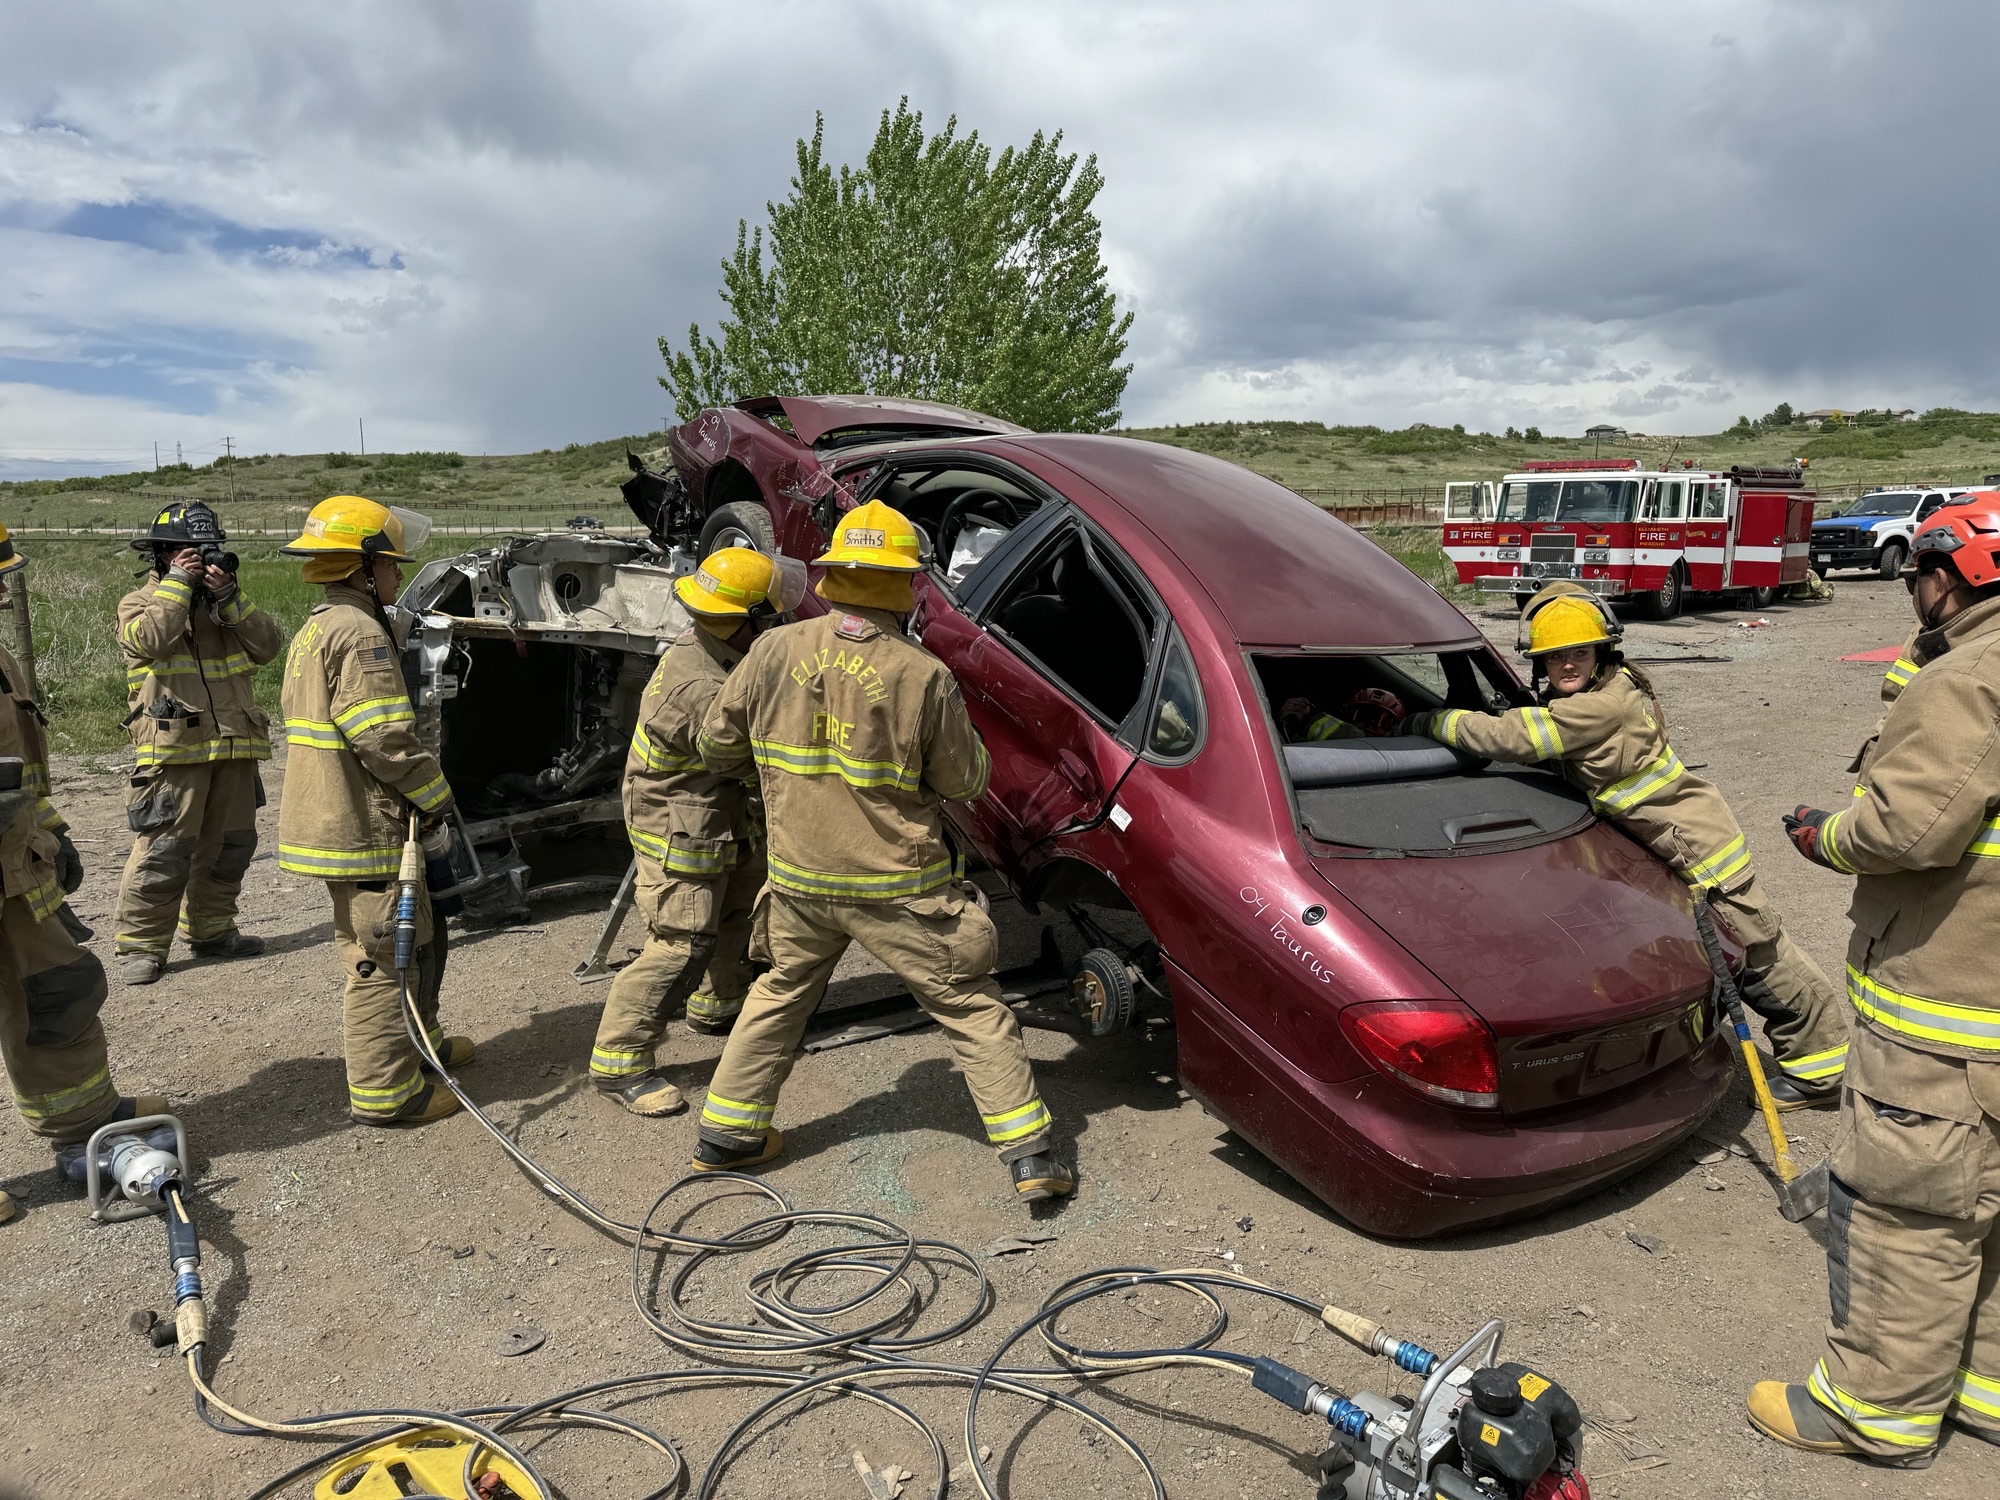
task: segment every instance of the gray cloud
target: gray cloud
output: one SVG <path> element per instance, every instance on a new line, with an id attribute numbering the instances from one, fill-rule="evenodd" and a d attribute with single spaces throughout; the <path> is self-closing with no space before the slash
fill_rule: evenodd
<path id="1" fill-rule="evenodd" d="M 304 11 L 248 4 L 16 7 L 0 74 L 0 454 L 125 449 L 223 427 L 258 448 L 343 446 L 361 414 L 379 444 L 505 450 L 646 428 L 664 415 L 654 338 L 718 316 L 716 262 L 790 177 L 793 141 L 823 108 L 835 153 L 858 158 L 880 108 L 906 92 L 935 124 L 950 112 L 997 143 L 1056 127 L 1106 170 L 1106 247 L 1116 284 L 1136 311 L 1132 420 L 1259 414 L 1572 427 L 1608 414 L 1660 429 L 1705 427 L 1776 401 L 2000 405 L 1986 259 L 1995 213 L 1983 70 L 2000 40 L 2000 13 L 1973 3 L 1694 3 L 1644 9 L 1586 3 L 1130 5 L 767 4 L 723 9 L 628 0 L 407 0 Z M 78 238 L 86 204 L 109 239 Z"/>

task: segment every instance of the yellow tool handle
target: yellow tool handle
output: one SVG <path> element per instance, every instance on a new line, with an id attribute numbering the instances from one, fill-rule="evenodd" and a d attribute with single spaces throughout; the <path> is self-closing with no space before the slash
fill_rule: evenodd
<path id="1" fill-rule="evenodd" d="M 1788 1140 L 1753 1043 L 1746 1039 L 1741 1044 L 1753 1089 L 1773 1144 L 1776 1172 L 1781 1182 L 1790 1184 L 1798 1174 L 1790 1152 Z"/>

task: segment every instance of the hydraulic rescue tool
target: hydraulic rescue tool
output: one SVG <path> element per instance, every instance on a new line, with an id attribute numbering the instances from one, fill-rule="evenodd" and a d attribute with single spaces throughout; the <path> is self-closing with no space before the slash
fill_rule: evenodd
<path id="1" fill-rule="evenodd" d="M 1715 979 L 1716 987 L 1745 1061 L 1754 1094 L 1771 1140 L 1777 1181 L 1775 1187 L 1781 1214 L 1790 1222 L 1800 1222 L 1827 1206 L 1831 1179 L 1825 1160 L 1803 1173 L 1799 1171 L 1757 1055 L 1736 980 L 1729 969 L 1706 902 L 1698 893 L 1693 909 L 1698 935 Z"/>

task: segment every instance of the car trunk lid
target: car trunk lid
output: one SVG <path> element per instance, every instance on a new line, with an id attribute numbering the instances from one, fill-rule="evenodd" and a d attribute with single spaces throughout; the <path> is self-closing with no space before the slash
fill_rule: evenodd
<path id="1" fill-rule="evenodd" d="M 1606 824 L 1593 824 L 1567 837 L 1456 855 L 1346 854 L 1309 846 L 1317 872 L 1430 970 L 1493 1029 L 1497 1040 L 1502 1111 L 1523 1116 L 1623 1088 L 1686 1061 L 1712 1027 L 1709 971 L 1694 934 L 1687 890 L 1665 867 Z"/>

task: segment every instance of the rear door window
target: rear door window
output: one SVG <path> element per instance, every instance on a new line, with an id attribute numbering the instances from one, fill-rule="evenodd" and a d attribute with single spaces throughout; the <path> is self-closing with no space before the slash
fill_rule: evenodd
<path id="1" fill-rule="evenodd" d="M 986 627 L 1115 731 L 1125 725 L 1141 701 L 1163 616 L 1133 570 L 1102 537 L 1079 518 L 1062 525 L 998 585 L 981 616 Z"/>

